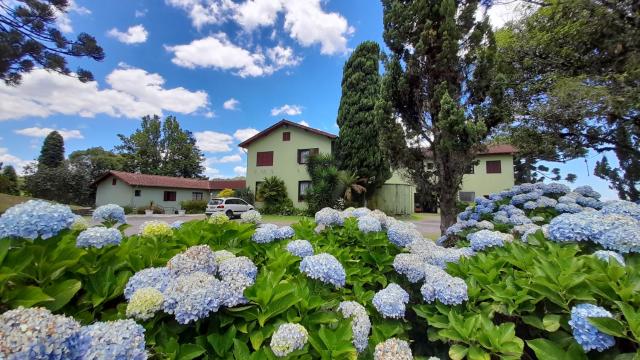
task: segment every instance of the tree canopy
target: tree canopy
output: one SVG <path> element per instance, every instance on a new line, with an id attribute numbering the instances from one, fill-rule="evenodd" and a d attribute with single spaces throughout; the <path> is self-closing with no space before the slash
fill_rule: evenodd
<path id="1" fill-rule="evenodd" d="M 42 167 L 55 168 L 61 166 L 65 159 L 64 153 L 65 151 L 64 144 L 64 140 L 62 136 L 57 131 L 53 131 L 45 137 L 38 160 L 38 167 Z"/>

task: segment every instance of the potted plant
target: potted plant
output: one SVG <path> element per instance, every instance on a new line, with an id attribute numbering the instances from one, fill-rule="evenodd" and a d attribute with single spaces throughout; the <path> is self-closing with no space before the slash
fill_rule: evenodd
<path id="1" fill-rule="evenodd" d="M 145 215 L 148 216 L 153 215 L 154 212 L 153 207 L 154 209 L 154 205 L 153 201 L 151 201 L 148 208 L 146 209 L 145 210 Z"/>
<path id="2" fill-rule="evenodd" d="M 179 209 L 178 211 L 178 215 L 180 216 L 184 216 L 186 214 L 186 210 L 184 209 Z"/>

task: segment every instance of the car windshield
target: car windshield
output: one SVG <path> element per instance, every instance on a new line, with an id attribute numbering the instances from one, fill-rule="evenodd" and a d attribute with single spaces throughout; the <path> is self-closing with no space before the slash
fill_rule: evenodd
<path id="1" fill-rule="evenodd" d="M 223 199 L 211 199 L 208 204 L 209 205 L 218 205 L 223 203 Z"/>

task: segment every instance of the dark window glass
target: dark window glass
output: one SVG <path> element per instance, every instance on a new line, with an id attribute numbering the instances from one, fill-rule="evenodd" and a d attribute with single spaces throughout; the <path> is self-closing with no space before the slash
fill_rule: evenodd
<path id="1" fill-rule="evenodd" d="M 289 132 L 283 132 L 283 141 L 290 141 L 291 135 L 291 133 Z"/>
<path id="2" fill-rule="evenodd" d="M 473 164 L 472 164 L 468 166 L 465 171 L 465 174 L 474 174 L 475 168 Z"/>
<path id="3" fill-rule="evenodd" d="M 475 199 L 475 192 L 459 192 L 459 200 L 462 202 L 473 202 Z"/>
<path id="4" fill-rule="evenodd" d="M 201 192 L 192 192 L 192 200 L 196 201 L 201 200 L 203 200 L 203 193 Z"/>
<path id="5" fill-rule="evenodd" d="M 257 161 L 256 165 L 259 166 L 273 166 L 273 151 L 270 151 L 266 152 L 258 152 L 257 155 Z"/>
<path id="6" fill-rule="evenodd" d="M 223 203 L 223 200 L 221 199 L 211 199 L 208 204 L 209 205 L 218 205 Z"/>
<path id="7" fill-rule="evenodd" d="M 141 190 L 135 190 L 134 192 L 134 196 L 139 197 L 141 196 Z"/>
<path id="8" fill-rule="evenodd" d="M 164 194 L 164 201 L 176 201 L 176 192 L 174 191 L 165 191 Z"/>
<path id="9" fill-rule="evenodd" d="M 306 197 L 307 192 L 311 186 L 311 182 L 309 181 L 300 181 L 298 187 L 298 201 L 304 201 Z"/>
<path id="10" fill-rule="evenodd" d="M 114 187 L 117 183 L 117 179 L 115 177 L 113 178 L 112 179 L 112 185 L 114 185 Z"/>
<path id="11" fill-rule="evenodd" d="M 320 149 L 316 148 L 312 148 L 310 149 L 299 149 L 297 159 L 299 164 L 305 164 L 307 163 L 310 156 L 313 156 L 318 154 Z"/>
<path id="12" fill-rule="evenodd" d="M 497 173 L 501 173 L 501 161 L 499 160 L 493 160 L 491 161 L 487 161 L 486 164 L 486 171 L 488 174 Z"/>

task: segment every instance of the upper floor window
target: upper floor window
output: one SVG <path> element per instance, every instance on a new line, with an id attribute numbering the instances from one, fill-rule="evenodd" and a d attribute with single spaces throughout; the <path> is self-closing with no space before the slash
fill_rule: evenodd
<path id="1" fill-rule="evenodd" d="M 114 187 L 117 183 L 117 179 L 115 177 L 113 178 L 112 179 L 112 185 L 114 185 Z"/>
<path id="2" fill-rule="evenodd" d="M 283 141 L 290 141 L 291 137 L 291 133 L 289 132 L 284 132 L 282 133 L 283 137 Z"/>
<path id="3" fill-rule="evenodd" d="M 164 195 L 163 200 L 166 201 L 176 201 L 176 192 L 174 191 L 164 191 Z"/>
<path id="4" fill-rule="evenodd" d="M 257 155 L 257 161 L 256 165 L 259 166 L 273 166 L 273 151 L 269 151 L 265 152 L 258 152 Z"/>
<path id="5" fill-rule="evenodd" d="M 203 193 L 201 192 L 192 192 L 192 200 L 196 201 L 203 200 Z"/>
<path id="6" fill-rule="evenodd" d="M 489 161 L 486 161 L 486 173 L 488 174 L 497 173 L 501 173 L 501 161 L 499 160 L 493 160 Z"/>
<path id="7" fill-rule="evenodd" d="M 141 191 L 140 189 L 136 189 L 134 192 L 134 196 L 136 197 L 140 197 L 141 195 Z"/>
<path id="8" fill-rule="evenodd" d="M 299 149 L 298 151 L 297 160 L 299 164 L 304 164 L 308 163 L 308 158 L 319 153 L 319 149 L 317 148 L 312 148 L 310 149 Z"/>
<path id="9" fill-rule="evenodd" d="M 462 202 L 473 202 L 475 199 L 475 192 L 466 192 L 460 191 L 459 194 L 459 200 Z"/>

